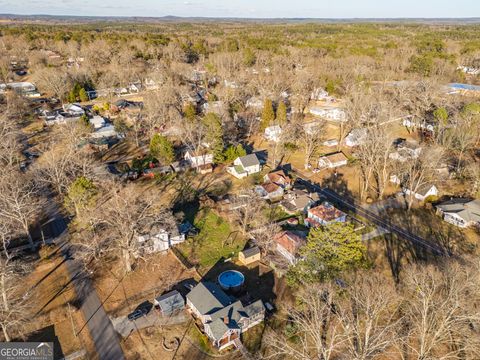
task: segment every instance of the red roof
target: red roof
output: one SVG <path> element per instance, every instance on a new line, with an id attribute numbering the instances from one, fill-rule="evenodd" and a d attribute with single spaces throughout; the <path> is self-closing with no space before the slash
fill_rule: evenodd
<path id="1" fill-rule="evenodd" d="M 326 222 L 329 222 L 334 220 L 345 215 L 346 214 L 336 208 L 328 202 L 324 202 L 322 205 L 312 208 L 308 210 L 309 218 L 311 214 L 312 215 Z"/>
<path id="2" fill-rule="evenodd" d="M 274 240 L 289 252 L 293 255 L 295 255 L 300 247 L 306 244 L 306 239 L 290 231 L 284 231 L 279 233 L 275 236 Z"/>
<path id="3" fill-rule="evenodd" d="M 277 170 L 279 171 L 272 172 L 266 175 L 271 182 L 278 184 L 285 185 L 291 184 L 291 178 L 286 175 L 283 170 Z"/>
<path id="4" fill-rule="evenodd" d="M 270 182 L 268 183 L 264 183 L 262 186 L 267 193 L 269 194 L 273 193 L 279 189 L 279 186 L 274 183 Z"/>

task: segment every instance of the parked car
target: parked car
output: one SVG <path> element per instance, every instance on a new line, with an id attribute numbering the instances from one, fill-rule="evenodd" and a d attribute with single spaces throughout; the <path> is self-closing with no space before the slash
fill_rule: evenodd
<path id="1" fill-rule="evenodd" d="M 141 317 L 145 315 L 146 315 L 145 311 L 138 309 L 131 313 L 127 316 L 128 320 L 132 321 L 136 320 Z"/>
<path id="2" fill-rule="evenodd" d="M 149 301 L 144 301 L 143 303 L 139 304 L 135 310 L 127 316 L 128 320 L 132 321 L 137 319 L 143 316 L 145 316 L 150 312 L 153 307 L 153 304 Z"/>

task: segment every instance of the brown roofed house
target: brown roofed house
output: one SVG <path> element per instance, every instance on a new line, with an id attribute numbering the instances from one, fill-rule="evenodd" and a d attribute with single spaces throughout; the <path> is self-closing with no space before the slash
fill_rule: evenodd
<path id="1" fill-rule="evenodd" d="M 278 185 L 285 189 L 289 189 L 290 188 L 292 183 L 292 179 L 288 176 L 287 176 L 283 170 L 278 170 L 273 172 L 269 173 L 264 176 L 264 182 L 266 183 L 270 182 Z"/>
<path id="2" fill-rule="evenodd" d="M 327 225 L 334 222 L 346 222 L 346 214 L 336 208 L 331 204 L 327 202 L 323 202 L 322 204 L 316 207 L 312 208 L 308 210 L 308 216 L 305 220 L 306 226 L 311 227 L 318 227 L 322 225 Z"/>
<path id="3" fill-rule="evenodd" d="M 297 254 L 299 249 L 306 244 L 306 240 L 303 234 L 297 232 L 289 231 L 284 231 L 277 234 L 274 239 L 277 244 L 277 251 L 281 254 L 293 265 L 297 260 Z"/>

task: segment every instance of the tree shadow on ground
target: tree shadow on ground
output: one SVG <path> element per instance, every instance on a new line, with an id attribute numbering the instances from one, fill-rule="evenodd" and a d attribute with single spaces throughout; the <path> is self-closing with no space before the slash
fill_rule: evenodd
<path id="1" fill-rule="evenodd" d="M 355 199 L 352 192 L 349 190 L 347 181 L 344 179 L 344 175 L 333 170 L 329 175 L 329 176 L 323 179 L 321 185 L 323 187 L 330 189 L 350 202 L 350 203 L 355 204 Z"/>
<path id="2" fill-rule="evenodd" d="M 55 325 L 50 325 L 28 335 L 26 339 L 17 340 L 17 341 L 38 342 L 53 342 L 53 359 L 55 360 L 64 358 L 64 356 L 61 345 L 55 331 Z"/>

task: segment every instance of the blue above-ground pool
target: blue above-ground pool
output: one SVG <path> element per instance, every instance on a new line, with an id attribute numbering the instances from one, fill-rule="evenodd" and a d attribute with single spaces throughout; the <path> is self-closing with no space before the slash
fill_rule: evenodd
<path id="1" fill-rule="evenodd" d="M 222 272 L 218 277 L 218 282 L 221 287 L 225 290 L 234 290 L 232 291 L 238 290 L 241 288 L 245 281 L 245 277 L 244 276 L 241 272 L 234 270 L 229 270 Z"/>

